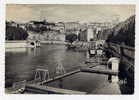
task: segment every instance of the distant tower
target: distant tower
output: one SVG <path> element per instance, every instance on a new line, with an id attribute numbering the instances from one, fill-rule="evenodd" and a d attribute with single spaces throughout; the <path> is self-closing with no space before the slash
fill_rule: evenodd
<path id="1" fill-rule="evenodd" d="M 95 32 L 96 36 L 95 38 L 97 39 L 100 39 L 101 32 L 101 28 L 99 27 L 96 28 L 96 34 Z"/>
<path id="2" fill-rule="evenodd" d="M 91 25 L 88 25 L 87 32 L 87 41 L 90 41 L 90 39 L 94 39 L 94 33 L 93 29 Z"/>

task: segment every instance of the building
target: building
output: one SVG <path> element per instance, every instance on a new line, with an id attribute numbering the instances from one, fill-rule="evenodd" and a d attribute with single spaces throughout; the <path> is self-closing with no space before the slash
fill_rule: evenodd
<path id="1" fill-rule="evenodd" d="M 44 35 L 43 34 L 39 34 L 36 32 L 32 31 L 28 31 L 28 39 L 31 40 L 45 40 Z"/>
<path id="2" fill-rule="evenodd" d="M 65 25 L 65 33 L 68 34 L 76 34 L 78 36 L 80 28 L 80 24 L 77 22 L 68 22 L 64 23 Z"/>
<path id="3" fill-rule="evenodd" d="M 54 25 L 53 30 L 56 30 L 60 32 L 61 33 L 65 33 L 65 27 L 64 23 L 60 22 L 56 23 L 55 22 L 55 27 Z"/>
<path id="4" fill-rule="evenodd" d="M 65 25 L 65 30 L 70 30 L 79 29 L 80 24 L 77 22 L 66 22 L 64 23 Z"/>
<path id="5" fill-rule="evenodd" d="M 46 31 L 41 34 L 36 32 L 30 31 L 28 31 L 29 37 L 28 35 L 28 39 L 33 40 L 47 41 L 63 41 L 64 43 L 65 39 L 65 35 L 66 34 L 60 33 L 57 31 Z"/>
<path id="6" fill-rule="evenodd" d="M 107 34 L 106 29 L 107 31 L 111 31 L 111 29 L 117 24 L 110 22 L 106 22 L 100 23 L 94 22 L 96 23 L 89 23 L 88 26 L 87 38 L 88 42 L 90 39 L 97 40 L 102 40 L 100 39 L 105 40 L 107 38 Z"/>
<path id="7" fill-rule="evenodd" d="M 80 29 L 79 35 L 78 36 L 78 40 L 81 41 L 87 41 L 87 29 Z"/>
<path id="8" fill-rule="evenodd" d="M 88 43 L 91 39 L 95 39 L 95 33 L 94 29 L 92 25 L 88 25 L 87 32 L 87 39 Z"/>

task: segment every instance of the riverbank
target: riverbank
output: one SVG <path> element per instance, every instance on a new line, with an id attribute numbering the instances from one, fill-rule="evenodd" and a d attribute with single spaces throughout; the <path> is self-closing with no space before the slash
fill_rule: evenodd
<path id="1" fill-rule="evenodd" d="M 5 47 L 6 49 L 13 48 L 23 48 L 28 47 L 27 42 L 26 40 L 11 40 L 9 41 L 5 41 Z M 63 45 L 67 44 L 67 42 L 61 41 L 40 41 L 40 43 L 45 44 L 65 44 Z"/>
<path id="2" fill-rule="evenodd" d="M 27 41 L 23 40 L 16 41 L 12 40 L 14 41 L 5 41 L 5 47 L 6 49 L 11 48 L 22 48 L 27 47 Z"/>

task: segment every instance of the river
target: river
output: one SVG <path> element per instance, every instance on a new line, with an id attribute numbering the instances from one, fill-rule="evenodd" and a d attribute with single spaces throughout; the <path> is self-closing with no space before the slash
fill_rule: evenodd
<path id="1" fill-rule="evenodd" d="M 66 46 L 64 45 L 44 45 L 40 47 L 42 48 L 35 48 L 37 49 L 29 48 L 14 48 L 6 50 L 6 83 L 14 83 L 12 82 L 23 80 L 23 79 L 30 80 L 34 78 L 34 73 L 33 73 L 37 68 L 48 69 L 50 73 L 50 77 L 52 77 L 55 75 L 55 71 L 57 64 L 57 62 L 61 61 L 66 71 L 66 72 L 71 71 L 77 69 L 79 65 L 82 65 L 86 58 L 86 53 L 84 52 L 75 52 L 71 50 L 67 50 Z"/>
<path id="2" fill-rule="evenodd" d="M 54 77 L 56 75 L 56 71 L 57 63 L 58 62 L 60 61 L 64 67 L 65 71 L 68 72 L 78 69 L 79 67 L 84 65 L 84 61 L 86 60 L 87 53 L 84 51 L 78 51 L 68 50 L 66 46 L 64 45 L 54 45 L 56 44 L 51 45 L 45 44 L 41 44 L 43 45 L 39 48 L 34 48 L 36 49 L 30 48 L 18 48 L 6 49 L 5 68 L 5 85 L 6 87 L 11 86 L 13 82 L 17 82 L 23 80 L 29 80 L 27 81 L 34 79 L 35 73 L 34 73 L 37 68 L 40 68 L 49 70 L 50 76 L 50 77 Z M 112 84 L 108 82 L 108 77 L 107 75 L 103 75 L 86 73 L 79 72 L 81 73 L 78 73 L 62 79 L 63 80 L 53 82 L 47 85 L 57 87 L 74 90 L 80 91 L 84 91 L 90 93 L 96 94 L 103 93 L 107 93 L 107 92 L 103 90 L 98 90 L 104 87 L 111 89 L 108 93 L 109 95 L 109 93 L 114 94 L 112 93 L 119 94 L 124 94 L 126 90 L 126 88 L 123 88 L 124 86 L 117 84 Z M 106 87 L 109 86 L 111 87 Z"/>

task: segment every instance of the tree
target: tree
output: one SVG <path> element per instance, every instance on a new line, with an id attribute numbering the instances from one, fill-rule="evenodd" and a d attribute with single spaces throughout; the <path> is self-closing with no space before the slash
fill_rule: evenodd
<path id="1" fill-rule="evenodd" d="M 6 26 L 6 40 L 26 40 L 26 39 L 28 36 L 27 30 L 26 32 L 24 29 L 17 27 L 10 26 Z"/>
<path id="2" fill-rule="evenodd" d="M 77 41 L 78 36 L 75 34 L 69 34 L 67 35 L 66 36 L 66 40 L 67 40 L 72 44 L 76 39 Z"/>

